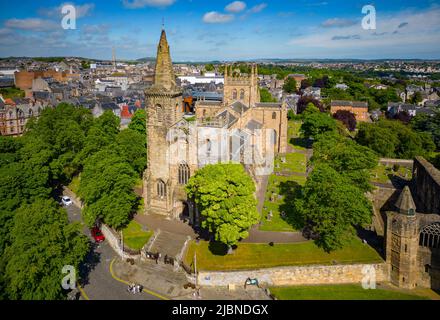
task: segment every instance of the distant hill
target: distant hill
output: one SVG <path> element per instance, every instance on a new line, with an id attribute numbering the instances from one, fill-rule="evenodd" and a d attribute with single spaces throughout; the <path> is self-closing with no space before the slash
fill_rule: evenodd
<path id="1" fill-rule="evenodd" d="M 134 61 L 138 62 L 142 62 L 140 63 L 149 62 L 153 62 L 157 59 L 153 57 L 144 57 L 146 58 L 141 58 Z"/>

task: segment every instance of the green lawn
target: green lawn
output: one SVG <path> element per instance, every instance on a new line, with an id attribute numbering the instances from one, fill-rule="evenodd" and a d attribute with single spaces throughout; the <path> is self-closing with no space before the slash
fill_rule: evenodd
<path id="1" fill-rule="evenodd" d="M 270 288 L 271 293 L 281 300 L 418 300 L 429 299 L 419 295 L 410 294 L 412 293 L 406 289 L 404 292 L 395 290 L 377 288 L 366 290 L 359 284 L 346 284 L 342 285 L 328 285 L 306 286 L 278 287 L 274 287 Z"/>
<path id="2" fill-rule="evenodd" d="M 285 161 L 284 163 L 282 162 L 280 157 L 277 157 L 274 162 L 274 171 L 277 172 L 281 172 L 286 174 L 295 173 L 305 173 L 306 171 L 306 167 L 307 163 L 305 154 L 299 153 L 293 152 L 295 153 L 289 153 L 284 156 L 285 157 Z"/>
<path id="3" fill-rule="evenodd" d="M 301 121 L 294 121 L 292 120 L 288 122 L 288 143 L 292 145 L 294 149 L 301 150 L 306 150 L 306 139 L 300 137 L 300 130 L 302 123 Z"/>
<path id="4" fill-rule="evenodd" d="M 195 242 L 191 242 L 187 251 L 185 258 L 185 263 L 191 266 L 195 251 L 197 255 L 197 268 L 201 270 L 233 270 L 263 268 L 282 266 L 324 264 L 322 265 L 338 264 L 361 263 L 369 263 L 384 262 L 379 255 L 374 249 L 367 245 L 362 243 L 359 239 L 355 239 L 352 243 L 343 249 L 328 253 L 316 246 L 313 241 L 288 244 L 275 244 L 272 248 L 269 244 L 240 243 L 233 254 L 227 255 L 224 246 L 218 243 L 209 243 L 205 241 Z"/>
<path id="5" fill-rule="evenodd" d="M 262 214 L 262 220 L 259 229 L 263 231 L 278 231 L 282 232 L 287 231 L 296 231 L 292 224 L 293 215 L 292 208 L 292 197 L 298 186 L 304 185 L 306 181 L 306 177 L 301 175 L 296 175 L 296 173 L 305 174 L 306 170 L 306 155 L 299 153 L 291 153 L 286 155 L 286 161 L 284 164 L 278 157 L 275 161 L 275 171 L 269 178 Z M 286 174 L 290 176 L 278 176 L 275 173 L 280 173 Z M 272 210 L 272 218 L 268 221 L 268 215 Z M 280 215 L 283 210 L 286 214 L 285 219 Z M 275 198 L 273 202 L 270 200 L 273 193 Z"/>
<path id="6" fill-rule="evenodd" d="M 372 170 L 370 175 L 371 177 L 371 181 L 373 182 L 384 183 L 391 183 L 390 176 L 395 176 L 399 177 L 403 179 L 410 180 L 412 179 L 412 172 L 410 168 L 402 167 L 404 166 L 399 166 L 397 171 L 394 171 L 394 170 L 393 166 L 388 166 L 388 167 L 380 163 L 377 167 Z"/>
<path id="7" fill-rule="evenodd" d="M 145 231 L 139 223 L 133 220 L 129 224 L 123 231 L 123 237 L 124 245 L 134 250 L 140 250 L 149 240 L 152 235 L 153 235 L 153 231 Z"/>
<path id="8" fill-rule="evenodd" d="M 80 183 L 80 176 L 74 176 L 72 179 L 72 180 L 68 186 L 69 189 L 73 192 L 78 195 L 78 191 Z"/>

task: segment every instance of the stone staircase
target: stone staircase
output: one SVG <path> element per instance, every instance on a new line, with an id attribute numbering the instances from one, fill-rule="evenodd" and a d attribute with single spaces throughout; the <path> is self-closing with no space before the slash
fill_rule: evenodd
<path id="1" fill-rule="evenodd" d="M 176 258 L 179 260 L 186 241 L 188 240 L 188 236 L 179 234 L 172 233 L 165 231 L 156 231 L 157 236 L 151 244 L 149 248 L 149 252 L 159 253 L 163 256 L 167 255 L 170 257 Z"/>

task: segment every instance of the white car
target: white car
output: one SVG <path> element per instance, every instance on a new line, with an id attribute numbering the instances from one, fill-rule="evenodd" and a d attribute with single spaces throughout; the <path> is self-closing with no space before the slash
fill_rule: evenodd
<path id="1" fill-rule="evenodd" d="M 72 200 L 68 197 L 67 196 L 63 196 L 61 200 L 63 205 L 68 206 L 72 204 Z"/>

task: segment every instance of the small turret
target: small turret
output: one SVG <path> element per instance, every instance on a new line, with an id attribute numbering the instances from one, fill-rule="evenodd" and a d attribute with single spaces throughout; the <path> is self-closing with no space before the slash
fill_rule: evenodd
<path id="1" fill-rule="evenodd" d="M 409 216 L 414 216 L 416 211 L 416 207 L 410 190 L 408 186 L 405 186 L 398 199 L 395 204 L 397 208 L 399 213 Z"/>

